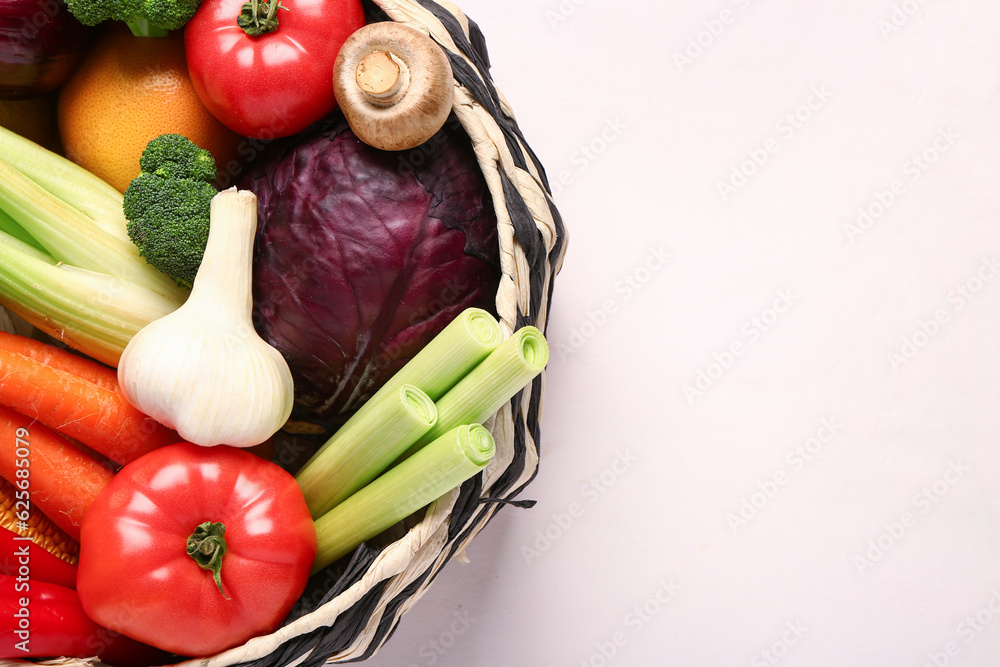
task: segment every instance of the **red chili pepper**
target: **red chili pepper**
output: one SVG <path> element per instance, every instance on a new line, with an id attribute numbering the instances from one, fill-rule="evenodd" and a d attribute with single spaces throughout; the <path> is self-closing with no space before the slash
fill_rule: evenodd
<path id="1" fill-rule="evenodd" d="M 0 575 L 19 576 L 75 589 L 77 567 L 57 557 L 32 541 L 4 528 L 0 528 Z"/>
<path id="2" fill-rule="evenodd" d="M 0 658 L 57 657 L 87 657 L 98 656 L 105 662 L 121 667 L 136 667 L 166 663 L 167 654 L 95 624 L 85 615 L 74 590 L 46 582 L 20 579 L 14 576 L 0 575 Z"/>

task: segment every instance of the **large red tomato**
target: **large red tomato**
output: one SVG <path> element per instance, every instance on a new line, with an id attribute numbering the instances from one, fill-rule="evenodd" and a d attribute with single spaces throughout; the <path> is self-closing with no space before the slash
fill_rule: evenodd
<path id="1" fill-rule="evenodd" d="M 203 103 L 219 120 L 239 134 L 264 140 L 295 134 L 333 110 L 336 105 L 333 87 L 333 66 L 340 48 L 349 35 L 366 23 L 360 0 L 282 0 L 272 9 L 272 0 L 205 0 L 184 30 L 188 67 L 195 88 Z M 245 4 L 255 8 L 258 14 L 244 22 L 252 33 L 270 27 L 268 15 L 277 20 L 276 29 L 251 36 L 237 21 Z"/>
<path id="2" fill-rule="evenodd" d="M 77 585 L 80 601 L 88 616 L 101 625 L 148 644 L 180 655 L 208 656 L 277 629 L 304 589 L 316 556 L 316 534 L 308 508 L 294 478 L 278 466 L 241 449 L 225 446 L 206 448 L 182 442 L 153 451 L 125 466 L 97 497 L 83 520 Z M 218 578 L 211 565 L 219 563 Z"/>

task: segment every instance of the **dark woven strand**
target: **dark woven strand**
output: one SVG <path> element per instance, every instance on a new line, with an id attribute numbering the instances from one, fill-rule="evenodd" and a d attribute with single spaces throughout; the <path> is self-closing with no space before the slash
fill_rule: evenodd
<path id="1" fill-rule="evenodd" d="M 551 197 L 547 196 L 546 200 L 552 217 L 556 232 L 555 241 L 550 256 L 550 265 L 553 273 L 552 278 L 557 270 L 557 261 L 562 257 L 566 247 L 566 234 L 563 220 Z M 554 291 L 555 280 L 550 278 L 546 303 L 551 305 Z M 548 318 L 546 318 L 545 325 L 542 333 L 546 333 L 548 322 Z"/>
<path id="2" fill-rule="evenodd" d="M 429 569 L 424 572 L 387 603 L 378 627 L 362 658 L 366 659 L 374 654 L 383 643 L 389 639 L 397 627 L 400 613 L 399 608 L 416 594 L 420 589 L 429 584 L 440 570 Z"/>
<path id="3" fill-rule="evenodd" d="M 519 168 L 527 170 L 527 163 L 521 148 L 518 134 L 511 129 L 511 124 L 501 110 L 498 102 L 490 97 L 490 87 L 486 84 L 477 70 L 458 55 L 451 52 L 446 52 L 451 63 L 455 80 L 469 90 L 472 96 L 480 105 L 497 123 L 504 137 L 506 145 L 515 165 Z"/>
<path id="4" fill-rule="evenodd" d="M 544 250 L 541 234 L 536 225 L 527 204 L 519 195 L 516 185 L 501 171 L 500 177 L 504 193 L 506 207 L 513 227 L 515 237 L 522 248 L 529 267 L 529 310 L 527 314 L 527 323 L 533 324 L 539 321 L 542 308 L 546 305 L 543 299 L 545 285 L 547 257 Z"/>
<path id="5" fill-rule="evenodd" d="M 461 51 L 475 64 L 476 68 L 485 73 L 490 69 L 490 62 L 487 45 L 481 31 L 476 23 L 468 18 L 470 37 L 467 38 L 463 29 L 457 18 L 449 11 L 432 0 L 417 0 L 418 4 L 425 8 L 440 21 Z M 493 99 L 498 99 L 495 89 L 493 89 Z"/>
<path id="6" fill-rule="evenodd" d="M 478 501 L 482 493 L 482 475 L 478 475 L 463 483 L 451 514 L 448 533 L 448 544 L 454 541 L 462 527 L 469 523 L 478 507 Z"/>
<path id="7" fill-rule="evenodd" d="M 298 667 L 319 667 L 325 663 L 329 657 L 345 650 L 351 646 L 363 632 L 380 600 L 387 582 L 383 581 L 374 586 L 354 605 L 348 610 L 338 616 L 334 624 L 327 633 L 315 632 L 321 638 L 310 655 Z"/>

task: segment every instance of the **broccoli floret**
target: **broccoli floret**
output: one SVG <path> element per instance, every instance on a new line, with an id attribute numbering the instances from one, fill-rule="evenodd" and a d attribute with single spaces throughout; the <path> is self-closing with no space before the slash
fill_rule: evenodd
<path id="1" fill-rule="evenodd" d="M 206 150 L 199 147 L 185 136 L 178 134 L 164 134 L 155 138 L 147 144 L 140 158 L 140 168 L 142 172 L 154 174 L 162 177 L 182 179 L 186 178 L 209 182 L 216 178 L 216 166 L 212 155 Z"/>
<path id="2" fill-rule="evenodd" d="M 141 36 L 154 36 L 182 28 L 194 15 L 203 0 L 67 0 L 67 7 L 81 23 L 92 26 L 107 20 L 121 21 L 128 23 L 134 34 Z"/>
<path id="3" fill-rule="evenodd" d="M 155 138 L 147 144 L 140 159 L 141 172 L 130 184 L 124 194 L 124 214 L 127 219 L 127 232 L 141 255 L 150 265 L 174 279 L 180 286 L 190 288 L 202 260 L 208 236 L 210 217 L 210 204 L 217 191 L 212 182 L 216 175 L 215 163 L 210 153 L 181 135 L 165 134 Z"/>
<path id="4" fill-rule="evenodd" d="M 141 13 L 153 24 L 167 30 L 176 30 L 182 28 L 194 15 L 201 4 L 201 0 L 141 0 Z"/>

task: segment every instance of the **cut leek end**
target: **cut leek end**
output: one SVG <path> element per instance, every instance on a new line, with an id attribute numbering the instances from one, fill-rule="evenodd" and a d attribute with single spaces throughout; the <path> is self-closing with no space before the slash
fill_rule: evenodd
<path id="1" fill-rule="evenodd" d="M 549 358 L 549 347 L 541 331 L 531 325 L 520 329 L 513 335 L 516 340 L 517 350 L 520 357 L 524 362 L 526 367 L 540 371 L 547 365 Z"/>
<path id="2" fill-rule="evenodd" d="M 477 424 L 458 426 L 457 438 L 458 444 L 465 456 L 475 465 L 485 467 L 494 457 L 496 449 L 495 440 L 491 434 L 484 426 Z"/>
<path id="3" fill-rule="evenodd" d="M 469 307 L 460 316 L 467 330 L 472 338 L 477 341 L 485 348 L 491 350 L 501 343 L 503 339 L 503 333 L 496 319 L 488 312 L 479 308 Z"/>
<path id="4" fill-rule="evenodd" d="M 436 421 L 438 415 L 435 403 L 427 394 L 415 386 L 411 385 L 404 385 L 400 388 L 399 395 L 400 401 L 414 421 L 419 424 L 424 425 L 429 429 Z"/>

